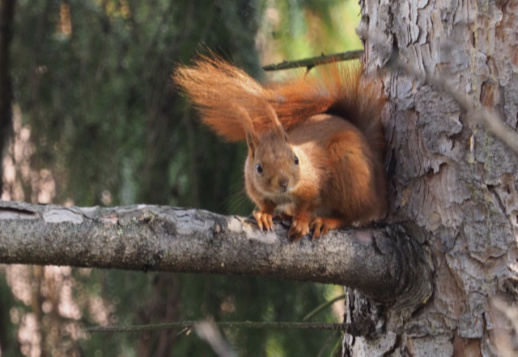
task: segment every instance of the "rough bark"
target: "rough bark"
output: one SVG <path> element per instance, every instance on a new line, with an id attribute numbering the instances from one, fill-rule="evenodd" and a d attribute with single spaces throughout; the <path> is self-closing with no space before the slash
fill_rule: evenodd
<path id="1" fill-rule="evenodd" d="M 286 229 L 278 223 L 275 232 L 262 232 L 244 218 L 223 216 L 205 211 L 143 205 L 114 208 L 90 208 L 66 207 L 9 202 L 0 202 L 0 263 L 69 265 L 71 266 L 198 273 L 241 274 L 346 285 L 359 289 L 378 302 L 392 305 L 400 295 L 411 310 L 429 296 L 431 289 L 429 282 L 430 268 L 427 253 L 414 238 L 410 238 L 402 226 L 394 226 L 361 230 L 333 231 L 320 240 L 305 239 L 291 244 L 286 237 Z"/>
<path id="2" fill-rule="evenodd" d="M 497 295 L 509 303 L 515 303 L 517 298 L 516 235 L 518 204 L 518 156 L 494 138 L 482 127 L 472 122 L 469 113 L 463 112 L 449 96 L 436 91 L 418 80 L 393 72 L 384 78 L 389 109 L 386 122 L 386 130 L 393 170 L 391 200 L 393 216 L 413 221 L 425 231 L 435 267 L 433 299 L 407 322 L 390 326 L 374 322 L 376 333 L 350 333 L 344 342 L 344 355 L 393 356 L 407 355 L 414 356 L 496 356 L 498 347 L 493 335 L 499 324 L 490 313 L 490 300 Z M 518 119 L 518 1 L 493 1 L 419 0 L 407 1 L 365 0 L 361 2 L 363 19 L 359 31 L 366 41 L 366 51 L 371 67 L 382 67 L 396 47 L 401 60 L 414 67 L 440 75 L 451 84 L 477 102 L 500 113 L 511 130 L 516 130 Z M 375 310 L 368 310 L 368 300 L 361 299 L 349 311 L 354 312 L 357 306 L 364 306 L 360 320 L 380 321 Z M 355 314 L 346 317 L 354 322 Z"/>

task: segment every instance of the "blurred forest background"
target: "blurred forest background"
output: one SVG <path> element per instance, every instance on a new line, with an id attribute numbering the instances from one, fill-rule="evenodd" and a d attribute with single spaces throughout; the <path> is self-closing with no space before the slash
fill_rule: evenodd
<path id="1" fill-rule="evenodd" d="M 139 203 L 195 207 L 227 214 L 249 215 L 253 207 L 243 191 L 242 167 L 246 153 L 245 146 L 224 143 L 199 124 L 195 112 L 171 86 L 170 75 L 176 63 L 189 63 L 190 58 L 209 49 L 232 61 L 260 80 L 266 79 L 260 65 L 361 48 L 361 44 L 355 33 L 360 10 L 355 0 L 140 1 L 134 0 L 66 0 L 42 1 L 16 0 L 12 19 L 9 75 L 12 86 L 12 127 L 3 157 L 3 182 L 1 199 L 83 206 L 109 206 Z M 341 287 L 249 277 L 168 274 L 34 266 L 0 266 L 0 356 L 211 356 L 215 353 L 194 334 L 186 335 L 173 330 L 147 333 L 86 334 L 81 327 L 102 324 L 142 324 L 211 318 L 220 321 L 301 321 L 303 316 L 325 301 L 344 292 Z M 328 356 L 341 340 L 340 334 L 320 331 L 227 329 L 224 335 L 241 356 Z M 316 321 L 341 322 L 342 300 L 316 317 Z"/>

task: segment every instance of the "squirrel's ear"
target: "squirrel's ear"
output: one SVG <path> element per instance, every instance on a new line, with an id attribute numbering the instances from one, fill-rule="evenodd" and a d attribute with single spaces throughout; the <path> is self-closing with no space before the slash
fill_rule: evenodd
<path id="1" fill-rule="evenodd" d="M 246 133 L 246 137 L 247 145 L 249 150 L 249 154 L 253 157 L 255 153 L 258 143 L 258 138 L 254 130 L 253 122 L 248 112 L 242 107 L 237 104 L 236 110 L 242 117 L 243 127 Z"/>
<path id="2" fill-rule="evenodd" d="M 287 142 L 288 142 L 288 138 L 287 134 L 278 118 L 278 117 L 273 108 L 270 104 L 267 104 L 266 106 L 268 113 L 268 115 L 272 121 L 274 125 L 275 130 L 277 134 Z"/>
<path id="3" fill-rule="evenodd" d="M 255 156 L 255 152 L 257 147 L 257 137 L 249 132 L 247 130 L 246 134 L 246 138 L 247 146 L 249 151 L 249 155 L 253 158 Z"/>

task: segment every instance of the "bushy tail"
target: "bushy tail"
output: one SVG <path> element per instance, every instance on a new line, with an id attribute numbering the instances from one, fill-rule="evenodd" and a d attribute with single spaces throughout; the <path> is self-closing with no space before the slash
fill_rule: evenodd
<path id="1" fill-rule="evenodd" d="M 219 135 L 230 141 L 237 141 L 245 139 L 246 135 L 245 129 L 249 124 L 243 117 L 242 112 L 243 108 L 253 120 L 253 131 L 260 132 L 271 127 L 271 121 L 266 110 L 268 94 L 268 90 L 264 88 L 256 81 L 240 69 L 218 58 L 201 57 L 191 66 L 179 66 L 173 75 L 173 81 L 181 87 L 200 112 L 202 121 L 211 128 Z"/>
<path id="2" fill-rule="evenodd" d="M 243 108 L 252 120 L 252 130 L 259 133 L 272 129 L 272 122 L 267 107 L 270 105 L 278 116 L 283 128 L 288 131 L 299 123 L 316 114 L 326 113 L 343 117 L 361 130 L 372 145 L 381 145 L 385 142 L 381 129 L 380 118 L 383 105 L 378 88 L 371 82 L 361 82 L 361 67 L 346 66 L 340 67 L 335 64 L 319 68 L 315 75 L 309 75 L 285 82 L 263 86 L 240 69 L 218 58 L 202 57 L 195 61 L 193 66 L 179 66 L 172 78 L 186 93 L 189 98 L 201 112 L 202 121 L 210 127 L 218 134 L 230 141 L 245 140 L 247 124 L 241 113 Z"/>
<path id="3" fill-rule="evenodd" d="M 380 153 L 384 152 L 386 142 L 381 125 L 381 115 L 385 102 L 379 81 L 369 78 L 362 79 L 362 69 L 360 65 L 342 65 L 333 64 L 326 66 L 317 67 L 313 75 L 288 82 L 279 84 L 274 86 L 275 95 L 273 105 L 280 121 L 287 130 L 298 123 L 313 115 L 324 113 L 335 115 L 344 118 L 358 128 L 365 136 L 370 145 Z"/>

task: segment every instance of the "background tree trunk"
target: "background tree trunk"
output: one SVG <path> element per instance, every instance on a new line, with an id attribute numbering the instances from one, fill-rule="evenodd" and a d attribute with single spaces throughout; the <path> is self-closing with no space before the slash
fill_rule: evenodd
<path id="1" fill-rule="evenodd" d="M 10 75 L 10 52 L 9 50 L 12 37 L 12 29 L 15 7 L 15 0 L 0 0 L 0 158 L 3 159 L 3 155 L 12 125 L 12 87 Z M 2 187 L 1 183 L 3 178 L 3 166 L 0 160 L 0 188 Z"/>
<path id="2" fill-rule="evenodd" d="M 517 295 L 516 250 L 518 156 L 472 121 L 447 94 L 438 92 L 413 78 L 393 73 L 384 78 L 389 110 L 385 124 L 393 171 L 391 199 L 393 218 L 412 220 L 427 232 L 435 268 L 435 293 L 426 306 L 405 322 L 382 324 L 368 334 L 351 332 L 344 341 L 344 355 L 393 356 L 493 356 L 497 355 L 496 331 L 505 322 L 490 313 L 492 299 L 498 297 L 508 303 L 515 303 Z M 518 1 L 414 1 L 362 0 L 361 4 L 363 17 L 359 30 L 365 39 L 369 66 L 380 67 L 388 60 L 393 47 L 399 51 L 401 61 L 421 70 L 440 75 L 473 100 L 500 113 L 511 130 L 516 130 L 518 118 Z M 349 291 L 348 318 L 354 320 L 358 306 L 370 306 L 355 291 Z M 371 309 L 371 318 L 377 309 Z"/>

